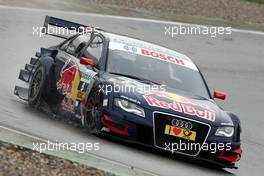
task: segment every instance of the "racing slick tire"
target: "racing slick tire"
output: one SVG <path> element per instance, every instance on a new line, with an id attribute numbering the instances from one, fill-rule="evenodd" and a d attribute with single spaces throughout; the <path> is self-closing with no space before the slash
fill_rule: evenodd
<path id="1" fill-rule="evenodd" d="M 28 102 L 29 105 L 34 108 L 38 108 L 41 104 L 42 100 L 42 95 L 44 87 L 45 81 L 46 81 L 45 72 L 45 67 L 39 62 L 37 66 L 35 71 L 34 72 L 30 81 L 29 87 Z"/>
<path id="2" fill-rule="evenodd" d="M 84 116 L 84 127 L 91 133 L 98 134 L 98 131 L 97 126 L 100 121 L 103 114 L 103 95 L 99 88 L 97 86 L 92 89 L 90 94 L 87 100 L 86 107 L 86 112 Z"/>

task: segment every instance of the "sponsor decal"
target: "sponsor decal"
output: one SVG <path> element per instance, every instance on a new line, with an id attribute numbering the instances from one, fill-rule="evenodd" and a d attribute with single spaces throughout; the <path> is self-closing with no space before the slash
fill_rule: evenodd
<path id="1" fill-rule="evenodd" d="M 172 125 L 176 127 L 179 127 L 191 130 L 193 127 L 192 123 L 190 122 L 185 121 L 177 119 L 173 119 L 171 122 Z"/>
<path id="2" fill-rule="evenodd" d="M 79 83 L 77 91 L 78 91 L 76 99 L 77 98 L 78 100 L 82 100 L 85 95 L 89 85 L 94 78 L 96 74 L 97 73 L 95 73 L 91 71 L 87 70 L 84 72 L 82 72 L 81 79 L 80 78 Z"/>
<path id="3" fill-rule="evenodd" d="M 137 53 L 137 48 L 133 46 L 125 45 L 124 44 L 124 49 L 130 52 Z"/>
<path id="4" fill-rule="evenodd" d="M 191 60 L 186 56 L 173 50 L 157 45 L 139 40 L 126 37 L 122 36 L 120 36 L 113 34 L 109 34 L 111 37 L 111 39 L 110 46 L 112 42 L 113 43 L 121 44 L 129 46 L 138 48 L 142 48 L 165 54 L 174 56 L 178 58 L 181 58 L 187 61 L 191 62 Z"/>
<path id="5" fill-rule="evenodd" d="M 71 59 L 67 60 L 61 70 L 60 74 L 60 78 L 58 82 L 57 83 L 57 89 L 62 91 L 63 94 L 67 96 L 66 97 L 72 100 L 82 100 L 85 95 L 87 88 L 91 81 L 94 77 L 96 73 L 92 72 L 85 72 L 81 73 L 79 66 L 75 63 L 72 65 L 70 65 L 71 61 Z"/>
<path id="6" fill-rule="evenodd" d="M 70 68 L 65 69 L 67 62 L 62 69 L 61 73 L 60 74 L 60 79 L 57 83 L 57 88 L 62 90 L 62 92 L 66 94 L 66 93 L 70 93 L 72 88 L 72 84 L 77 71 L 77 66 L 75 65 L 68 67 Z"/>
<path id="7" fill-rule="evenodd" d="M 228 122 L 229 123 L 222 122 L 221 125 L 224 126 L 233 126 L 235 124 Z"/>
<path id="8" fill-rule="evenodd" d="M 172 63 L 179 65 L 183 65 L 183 66 L 185 65 L 185 61 L 182 59 L 178 58 L 168 55 L 161 53 L 160 53 L 153 51 L 145 49 L 142 48 L 141 50 L 141 54 L 145 56 L 149 56 L 150 57 L 155 58 L 166 61 Z"/>
<path id="9" fill-rule="evenodd" d="M 82 80 L 87 83 L 89 84 L 94 77 L 95 77 L 96 73 L 92 72 L 89 72 L 89 70 L 85 72 L 83 72 L 82 76 Z"/>
<path id="10" fill-rule="evenodd" d="M 68 60 L 67 60 L 62 68 L 60 75 L 60 79 L 57 83 L 57 89 L 59 89 L 61 90 L 63 94 L 65 94 L 67 98 L 74 100 L 78 97 L 78 93 L 77 89 L 79 85 L 80 81 L 80 75 L 78 65 L 74 64 L 75 65 L 69 65 L 71 61 L 71 59 L 70 59 Z"/>
<path id="11" fill-rule="evenodd" d="M 74 107 L 74 101 L 69 99 L 66 97 L 64 97 L 63 102 L 62 100 L 61 105 L 62 109 L 67 110 L 71 112 L 75 111 L 74 110 L 75 105 Z"/>
<path id="12" fill-rule="evenodd" d="M 82 78 L 79 83 L 78 87 L 77 91 L 78 89 L 77 97 L 76 98 L 80 100 L 82 100 L 82 99 L 85 95 L 86 91 L 88 87 L 88 83 L 86 83 L 86 81 Z"/>
<path id="13" fill-rule="evenodd" d="M 196 132 L 194 131 L 189 130 L 189 129 L 177 127 L 169 125 L 166 125 L 165 127 L 164 134 L 173 136 L 185 139 L 189 141 L 189 140 L 194 141 L 195 141 L 196 136 Z"/>
<path id="14" fill-rule="evenodd" d="M 107 81 L 117 84 L 129 85 L 137 87 L 135 86 L 139 85 L 143 85 L 144 84 L 137 81 L 130 78 L 129 78 L 118 76 L 119 77 L 111 78 Z"/>
<path id="15" fill-rule="evenodd" d="M 110 42 L 109 47 L 112 50 L 119 50 L 128 52 L 144 56 L 151 58 L 156 59 L 174 64 L 186 67 L 187 68 L 192 69 L 196 71 L 198 71 L 198 70 L 194 63 L 189 59 L 184 58 L 187 56 L 184 56 L 175 52 L 175 54 L 166 54 L 165 52 L 147 49 L 143 47 L 134 46 L 120 43 L 116 42 Z"/>
<path id="16" fill-rule="evenodd" d="M 185 104 L 176 102 L 170 103 L 164 102 L 166 101 L 161 101 L 155 98 L 148 96 L 143 96 L 144 98 L 150 106 L 158 107 L 164 109 L 166 109 L 178 112 L 187 114 L 193 116 L 194 116 L 205 119 L 211 121 L 215 121 L 215 113 L 207 110 L 199 110 L 195 108 L 192 106 Z"/>
<path id="17" fill-rule="evenodd" d="M 130 101 L 137 104 L 141 104 L 141 102 L 140 101 L 133 98 L 128 97 L 123 95 L 121 95 L 120 98 L 122 98 L 126 100 Z"/>
<path id="18" fill-rule="evenodd" d="M 147 91 L 143 93 L 146 95 L 158 95 L 156 96 L 167 98 L 173 101 L 181 103 L 188 104 L 195 106 L 199 106 L 203 108 L 209 109 L 209 106 L 207 104 L 203 103 L 203 102 L 188 98 L 178 95 L 177 94 L 163 91 L 156 90 L 158 91 Z"/>
<path id="19" fill-rule="evenodd" d="M 104 99 L 103 101 L 103 105 L 105 108 L 108 104 L 108 99 Z"/>
<path id="20" fill-rule="evenodd" d="M 104 127 L 102 127 L 101 130 L 103 132 L 110 132 L 110 128 Z"/>

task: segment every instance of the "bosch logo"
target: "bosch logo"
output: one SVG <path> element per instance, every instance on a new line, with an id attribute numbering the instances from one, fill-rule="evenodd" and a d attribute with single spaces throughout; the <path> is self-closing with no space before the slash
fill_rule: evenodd
<path id="1" fill-rule="evenodd" d="M 184 129 L 189 129 L 189 130 L 193 128 L 193 126 L 191 122 L 189 122 L 177 119 L 173 119 L 171 122 L 172 125 L 177 127 L 186 128 Z"/>

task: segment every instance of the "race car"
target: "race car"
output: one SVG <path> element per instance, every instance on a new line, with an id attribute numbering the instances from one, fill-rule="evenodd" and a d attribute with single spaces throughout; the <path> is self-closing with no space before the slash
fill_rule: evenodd
<path id="1" fill-rule="evenodd" d="M 225 93 L 216 91 L 211 95 L 205 80 L 196 64 L 188 57 L 173 50 L 147 42 L 130 37 L 105 31 L 99 28 L 76 23 L 53 17 L 46 16 L 42 33 L 62 38 L 63 42 L 55 46 L 41 49 L 20 72 L 19 79 L 28 83 L 28 87 L 15 86 L 14 94 L 28 102 L 30 107 L 48 110 L 56 115 L 60 109 L 74 115 L 89 132 L 98 134 L 107 135 L 121 140 L 146 146 L 169 152 L 173 155 L 177 154 L 211 162 L 221 167 L 237 168 L 235 163 L 240 160 L 242 152 L 240 140 L 241 127 L 239 118 L 233 113 L 224 111 L 213 99 L 225 99 Z M 54 33 L 54 27 L 70 31 L 72 35 Z"/>

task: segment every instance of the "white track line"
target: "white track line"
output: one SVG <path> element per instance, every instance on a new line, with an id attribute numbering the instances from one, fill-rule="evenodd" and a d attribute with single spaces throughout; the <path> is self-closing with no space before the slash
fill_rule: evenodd
<path id="1" fill-rule="evenodd" d="M 81 153 L 83 154 L 91 157 L 91 156 L 100 160 L 117 165 L 121 167 L 123 167 L 140 172 L 140 173 L 144 173 L 148 175 L 157 176 L 157 175 L 149 171 L 139 168 L 128 165 L 124 163 L 119 162 L 102 157 L 94 154 L 88 153 L 84 152 L 86 153 Z M 4 126 L 0 125 L 0 128 L 7 130 L 20 135 L 25 136 L 29 138 L 44 142 L 48 142 L 46 141 L 50 139 L 47 139 L 41 138 L 24 132 L 11 128 Z M 72 151 L 77 153 L 79 152 L 77 151 Z M 52 141 L 51 139 L 50 141 Z"/>
<path id="2" fill-rule="evenodd" d="M 13 132 L 21 135 L 24 136 L 34 139 L 35 139 L 39 141 L 45 142 L 49 139 L 46 139 L 35 136 L 25 133 L 21 131 L 16 130 L 11 128 L 0 125 L 0 128 Z"/>
<path id="3" fill-rule="evenodd" d="M 78 12 L 70 11 L 52 10 L 42 9 L 36 8 L 32 8 L 13 6 L 6 6 L 0 5 L 0 8 L 11 9 L 17 9 L 22 10 L 33 11 L 40 12 L 38 11 L 49 12 L 54 12 L 66 14 L 70 14 L 86 16 L 91 16 L 105 18 L 111 18 L 123 20 L 127 20 L 145 22 L 149 22 L 161 24 L 180 25 L 187 25 L 196 27 L 201 26 L 199 27 L 204 27 L 205 25 L 194 24 L 181 22 L 170 21 L 166 21 L 151 19 L 138 18 L 134 17 L 115 16 L 111 15 L 107 15 L 91 13 Z M 264 32 L 251 30 L 247 30 L 232 28 L 232 32 L 245 33 L 257 35 L 264 35 Z"/>

